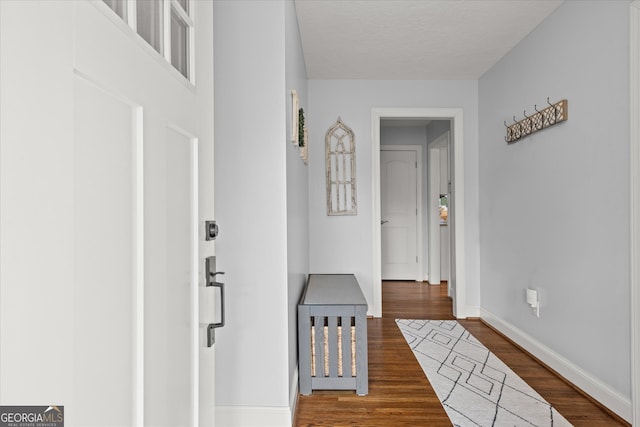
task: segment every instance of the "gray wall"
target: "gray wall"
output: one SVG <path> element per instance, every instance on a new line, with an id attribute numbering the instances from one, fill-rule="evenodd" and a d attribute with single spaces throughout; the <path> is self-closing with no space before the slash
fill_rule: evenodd
<path id="1" fill-rule="evenodd" d="M 478 208 L 477 81 L 373 81 L 351 80 L 309 80 L 310 139 L 309 189 L 310 195 L 309 211 L 310 225 L 310 271 L 316 273 L 337 273 L 350 272 L 356 275 L 371 308 L 373 301 L 373 190 L 371 136 L 371 114 L 374 107 L 434 107 L 445 108 L 460 107 L 464 109 L 465 200 L 466 216 L 466 271 L 467 285 L 466 306 L 480 307 L 479 275 Z M 324 137 L 326 131 L 339 117 L 354 131 L 356 144 L 358 214 L 354 216 L 330 217 L 326 215 L 326 197 L 324 167 Z"/>
<path id="2" fill-rule="evenodd" d="M 437 120 L 430 123 L 427 129 L 427 138 L 429 142 L 436 140 L 440 136 L 446 132 L 451 130 L 451 122 L 448 120 Z"/>
<path id="3" fill-rule="evenodd" d="M 307 271 L 327 273 L 355 272 L 371 305 L 373 268 L 371 110 L 376 107 L 463 107 L 464 113 L 465 187 L 467 306 L 479 307 L 517 327 L 625 396 L 629 396 L 628 147 L 628 1 L 566 2 L 479 81 L 309 81 L 305 92 L 303 64 L 290 1 L 215 1 L 215 66 L 216 216 L 222 230 L 216 248 L 220 268 L 227 272 L 228 326 L 218 331 L 217 364 L 218 405 L 288 407 L 294 372 L 294 311 Z M 327 217 L 324 172 L 324 134 L 339 116 L 355 131 L 357 152 L 358 216 Z M 502 121 L 543 103 L 548 95 L 552 100 L 569 99 L 570 120 L 507 147 Z M 289 141 L 289 89 L 298 89 L 309 126 L 309 167 L 303 167 Z M 542 300 L 541 318 L 533 317 L 524 302 L 524 289 L 529 286 L 539 289 Z"/>
<path id="4" fill-rule="evenodd" d="M 307 106 L 307 77 L 293 0 L 289 0 L 285 4 L 286 89 L 287 111 L 286 119 L 287 127 L 286 159 L 287 195 L 287 248 L 288 292 L 288 347 L 289 361 L 290 405 L 294 406 L 296 396 L 293 392 L 297 390 L 296 378 L 297 358 L 297 307 L 309 270 L 309 260 L 308 169 L 299 155 L 299 149 L 291 143 L 291 98 L 290 93 L 291 89 L 295 89 L 299 95 L 300 105 L 307 117 L 309 113 Z"/>
<path id="5" fill-rule="evenodd" d="M 481 296 L 482 308 L 519 329 L 625 397 L 630 397 L 629 155 L 629 1 L 567 1 L 479 80 L 480 208 Z M 567 98 L 569 105 L 569 121 L 530 136 L 512 145 L 506 145 L 504 121 L 510 122 L 513 115 L 520 119 L 525 108 L 530 115 L 534 106 L 543 107 L 548 96 L 552 102 Z M 525 301 L 526 287 L 536 288 L 541 296 L 540 318 L 535 318 Z"/>
<path id="6" fill-rule="evenodd" d="M 214 1 L 215 97 L 215 190 L 216 218 L 220 226 L 220 234 L 215 244 L 219 270 L 225 271 L 227 313 L 226 326 L 218 330 L 216 344 L 216 404 L 220 406 L 241 407 L 276 407 L 285 408 L 289 406 L 289 310 L 288 231 L 287 216 L 296 209 L 287 203 L 288 197 L 301 190 L 286 187 L 288 179 L 297 179 L 289 174 L 287 156 L 290 149 L 286 132 L 287 92 L 285 85 L 285 1 L 241 1 Z M 304 259 L 295 259 L 296 270 L 303 269 Z"/>

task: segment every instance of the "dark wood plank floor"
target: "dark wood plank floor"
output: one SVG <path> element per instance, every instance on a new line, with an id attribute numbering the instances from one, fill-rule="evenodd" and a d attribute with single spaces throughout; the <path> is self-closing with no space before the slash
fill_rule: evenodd
<path id="1" fill-rule="evenodd" d="M 395 323 L 395 318 L 453 319 L 451 302 L 446 293 L 446 285 L 432 286 L 425 283 L 407 282 L 383 282 L 383 318 L 368 320 L 369 380 L 369 395 L 359 397 L 352 391 L 315 391 L 309 396 L 299 396 L 294 423 L 294 427 L 329 426 L 389 427 L 452 426 L 437 397 Z M 614 418 L 521 350 L 478 320 L 465 320 L 459 322 L 538 392 L 575 426 L 620 426 L 629 425 Z"/>

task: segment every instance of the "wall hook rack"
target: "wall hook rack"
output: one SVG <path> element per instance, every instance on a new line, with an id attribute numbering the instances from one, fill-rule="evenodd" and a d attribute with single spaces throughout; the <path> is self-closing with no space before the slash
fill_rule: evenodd
<path id="1" fill-rule="evenodd" d="M 507 125 L 506 120 L 504 123 L 506 130 L 506 134 L 505 141 L 509 144 L 513 143 L 526 136 L 564 121 L 568 120 L 568 103 L 567 99 L 559 101 L 554 104 L 549 102 L 549 96 L 546 101 L 549 106 L 542 110 L 537 110 L 537 103 L 534 107 L 535 113 L 528 117 L 525 110 L 523 111 L 524 119 L 518 121 L 514 115 L 512 125 Z"/>

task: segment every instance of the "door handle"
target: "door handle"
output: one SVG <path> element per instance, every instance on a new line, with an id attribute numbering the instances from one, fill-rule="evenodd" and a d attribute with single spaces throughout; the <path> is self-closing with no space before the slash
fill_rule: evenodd
<path id="1" fill-rule="evenodd" d="M 210 257 L 207 257 L 205 261 L 206 287 L 216 287 L 220 289 L 221 307 L 221 317 L 220 322 L 213 323 L 209 323 L 207 327 L 207 347 L 212 347 L 215 342 L 215 329 L 225 326 L 225 300 L 224 283 L 215 281 L 215 277 L 218 275 L 224 275 L 224 272 L 215 271 L 215 256 Z"/>
<path id="2" fill-rule="evenodd" d="M 220 289 L 221 305 L 221 317 L 220 322 L 212 323 L 208 324 L 207 329 L 207 346 L 212 347 L 215 342 L 215 329 L 225 326 L 225 302 L 224 283 L 218 282 L 212 282 L 206 286 L 213 287 L 217 287 Z M 219 274 L 225 274 L 223 273 L 216 273 Z"/>
<path id="3" fill-rule="evenodd" d="M 381 223 L 382 226 L 384 224 L 390 221 L 387 220 L 382 220 Z"/>

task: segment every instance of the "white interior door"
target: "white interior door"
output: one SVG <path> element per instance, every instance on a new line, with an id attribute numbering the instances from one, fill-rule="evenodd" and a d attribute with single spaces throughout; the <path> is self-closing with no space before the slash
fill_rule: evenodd
<path id="1" fill-rule="evenodd" d="M 418 212 L 417 207 L 417 156 L 415 151 L 381 149 L 380 155 L 381 197 L 381 236 L 382 280 L 416 280 L 418 276 L 418 261 L 417 248 L 418 244 L 417 231 Z"/>
<path id="2" fill-rule="evenodd" d="M 57 366 L 67 386 L 44 393 L 47 404 L 65 405 L 66 426 L 139 425 L 167 426 L 213 424 L 213 349 L 206 348 L 199 310 L 199 287 L 204 286 L 204 257 L 213 254 L 213 242 L 204 242 L 204 219 L 213 219 L 213 158 L 212 11 L 210 2 L 185 2 L 199 25 L 192 35 L 178 29 L 176 45 L 166 31 L 155 34 L 165 41 L 163 54 L 170 59 L 169 50 L 190 39 L 190 46 L 199 46 L 190 73 L 199 72 L 195 86 L 187 80 L 103 2 L 2 1 L 2 39 L 19 41 L 3 45 L 3 107 L 11 108 L 13 116 L 3 115 L 2 125 L 16 121 L 55 124 L 52 128 L 25 134 L 19 127 L 9 125 L 2 134 L 3 164 L 15 165 L 3 171 L 2 186 L 19 198 L 2 199 L 2 207 L 16 220 L 2 223 L 2 243 L 22 269 L 1 278 L 2 300 L 10 299 L 23 311 L 51 288 L 66 296 L 55 309 L 67 314 L 39 324 L 50 331 L 61 330 L 66 341 L 54 351 L 39 351 L 19 366 L 19 348 L 37 335 L 18 313 L 5 313 L 2 319 L 0 363 L 3 385 L 0 403 L 43 404 L 28 393 L 18 394 L 16 386 L 25 379 L 8 374 L 13 370 L 29 371 L 38 366 Z M 48 205 L 38 207 L 70 220 L 60 225 L 65 233 L 56 252 L 45 245 L 53 233 L 43 228 L 28 252 L 19 251 L 17 236 L 3 236 L 6 229 L 13 226 L 23 229 L 35 226 L 29 214 L 37 205 L 21 202 L 19 195 L 33 190 L 22 169 L 30 165 L 19 145 L 25 143 L 38 159 L 53 147 L 50 162 L 61 162 L 64 178 L 48 188 Z M 30 69 L 33 84 L 60 88 L 54 108 L 29 110 L 19 107 L 48 100 L 47 92 L 4 91 L 18 83 L 8 79 Z M 138 19 L 135 25 L 168 29 L 175 18 L 170 2 L 131 3 L 119 12 L 131 18 L 151 5 L 158 14 L 146 24 Z M 35 292 L 20 295 L 19 286 L 28 264 L 39 257 L 68 267 L 64 272 L 28 282 Z M 30 181 L 46 182 L 53 167 L 44 158 L 30 170 Z M 43 42 L 40 27 L 61 32 Z M 32 69 L 31 57 L 48 59 Z M 10 323 L 15 329 L 26 328 L 15 335 L 8 331 Z M 4 25 L 16 19 L 21 25 Z M 48 28 L 52 19 L 56 28 Z"/>

